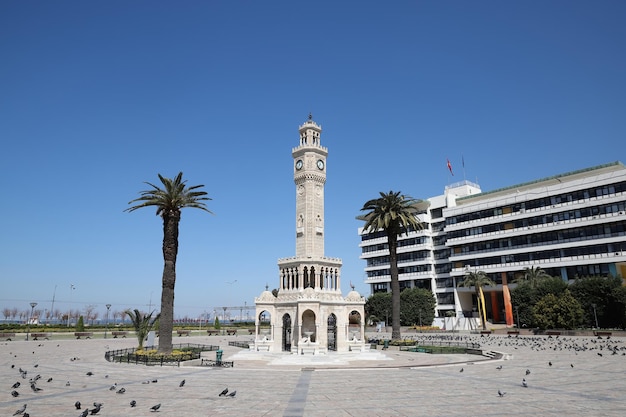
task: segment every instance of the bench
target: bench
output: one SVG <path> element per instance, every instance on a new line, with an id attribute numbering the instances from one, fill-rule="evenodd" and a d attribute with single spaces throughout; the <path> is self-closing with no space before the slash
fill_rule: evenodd
<path id="1" fill-rule="evenodd" d="M 509 335 L 518 335 L 520 334 L 519 330 L 508 330 L 507 333 Z"/>
<path id="2" fill-rule="evenodd" d="M 128 332 L 126 331 L 114 331 L 112 332 L 113 338 L 117 338 L 119 336 L 126 338 Z"/>
<path id="3" fill-rule="evenodd" d="M 410 346 L 406 345 L 408 346 L 399 346 L 399 351 L 403 351 L 416 352 L 417 350 L 417 346 Z"/>
<path id="4" fill-rule="evenodd" d="M 93 336 L 93 332 L 74 332 L 74 337 L 75 335 L 77 339 L 81 339 L 79 338 L 84 337 L 88 339 L 92 337 Z"/>
<path id="5" fill-rule="evenodd" d="M 10 341 L 15 337 L 15 333 L 1 332 L 0 333 L 0 338 L 4 338 L 5 340 Z"/>
<path id="6" fill-rule="evenodd" d="M 599 337 L 606 336 L 611 336 L 612 334 L 612 332 L 610 331 L 594 331 L 594 335 Z"/>
<path id="7" fill-rule="evenodd" d="M 255 334 L 255 330 L 253 329 L 248 329 L 249 335 L 253 335 Z"/>
<path id="8" fill-rule="evenodd" d="M 190 336 L 190 334 L 191 330 L 177 330 L 177 333 L 179 337 L 183 335 Z"/>
<path id="9" fill-rule="evenodd" d="M 235 335 L 237 334 L 237 330 L 235 329 L 227 329 L 226 331 L 228 335 Z"/>
<path id="10" fill-rule="evenodd" d="M 551 336 L 557 336 L 561 335 L 561 332 L 559 331 L 549 330 L 545 332 L 546 335 Z"/>
<path id="11" fill-rule="evenodd" d="M 219 330 L 207 330 L 208 335 L 210 336 L 215 335 L 219 335 Z"/>
<path id="12" fill-rule="evenodd" d="M 46 333 L 31 333 L 31 336 L 33 340 L 37 340 L 40 338 L 42 338 L 48 340 L 48 334 Z"/>
<path id="13" fill-rule="evenodd" d="M 491 335 L 492 333 L 492 331 L 490 330 L 481 330 L 480 333 L 482 335 Z"/>

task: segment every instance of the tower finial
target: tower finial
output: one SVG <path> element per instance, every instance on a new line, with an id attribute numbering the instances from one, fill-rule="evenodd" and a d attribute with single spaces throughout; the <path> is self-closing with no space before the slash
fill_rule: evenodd
<path id="1" fill-rule="evenodd" d="M 308 117 L 309 121 L 312 121 L 312 113 L 310 112 Z"/>

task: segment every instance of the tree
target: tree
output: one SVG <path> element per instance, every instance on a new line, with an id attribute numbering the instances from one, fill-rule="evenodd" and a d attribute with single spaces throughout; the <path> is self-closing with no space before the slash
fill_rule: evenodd
<path id="1" fill-rule="evenodd" d="M 432 292 L 426 289 L 420 288 L 407 288 L 401 292 L 401 324 L 406 326 L 411 325 L 423 325 L 430 326 L 434 320 L 436 301 Z"/>
<path id="2" fill-rule="evenodd" d="M 597 315 L 599 327 L 620 327 L 623 320 L 618 312 L 623 309 L 621 297 L 615 290 L 622 287 L 622 279 L 618 277 L 608 276 L 587 276 L 578 278 L 570 285 L 570 290 L 573 296 L 578 300 L 582 307 L 584 312 L 584 322 L 589 327 L 595 327 L 595 320 Z"/>
<path id="3" fill-rule="evenodd" d="M 84 319 L 82 315 L 81 315 L 78 320 L 76 326 L 76 331 L 79 332 L 84 332 Z"/>
<path id="4" fill-rule="evenodd" d="M 134 309 L 134 312 L 129 309 L 124 312 L 130 319 L 135 330 L 136 336 L 138 341 L 138 345 L 137 349 L 142 351 L 144 341 L 149 333 L 155 325 L 155 323 L 159 320 L 160 314 L 157 314 L 153 319 L 152 316 L 154 311 L 150 312 L 149 314 L 140 312 L 138 309 Z"/>
<path id="5" fill-rule="evenodd" d="M 391 312 L 391 293 L 387 292 L 379 292 L 369 296 L 366 301 L 364 308 L 366 316 L 370 320 L 374 321 L 373 319 L 384 321 L 388 319 L 388 317 Z M 385 325 L 389 324 L 385 322 Z"/>
<path id="6" fill-rule="evenodd" d="M 533 308 L 534 319 L 538 327 L 542 329 L 552 328 L 573 329 L 580 325 L 583 319 L 583 310 L 579 303 L 572 295 L 568 289 L 562 295 L 549 294 L 540 299 Z"/>
<path id="7" fill-rule="evenodd" d="M 551 277 L 544 270 L 539 267 L 533 267 L 535 266 L 529 268 L 525 268 L 524 273 L 513 281 L 519 283 L 524 282 L 528 282 L 531 288 L 535 288 L 538 284 L 540 280 Z"/>
<path id="8" fill-rule="evenodd" d="M 486 331 L 486 308 L 482 288 L 485 286 L 494 286 L 497 284 L 489 278 L 484 271 L 475 271 L 467 270 L 463 280 L 457 285 L 460 287 L 474 287 L 476 296 L 477 298 L 478 310 L 482 325 L 482 329 Z"/>
<path id="9" fill-rule="evenodd" d="M 197 208 L 210 213 L 204 201 L 211 200 L 205 191 L 198 191 L 203 185 L 187 186 L 186 181 L 182 181 L 183 173 L 181 172 L 173 179 L 166 178 L 158 174 L 159 179 L 163 185 L 163 189 L 153 184 L 146 182 L 152 189 L 140 192 L 141 197 L 129 202 L 129 204 L 139 203 L 126 209 L 127 212 L 132 212 L 138 209 L 151 206 L 156 207 L 156 215 L 161 216 L 163 221 L 163 241 L 162 248 L 164 263 L 162 281 L 160 334 L 158 352 L 169 354 L 173 350 L 172 337 L 174 310 L 174 290 L 176 278 L 176 262 L 178 249 L 179 226 L 182 208 Z"/>
<path id="10" fill-rule="evenodd" d="M 386 236 L 389 253 L 391 286 L 392 302 L 392 339 L 397 340 L 401 339 L 400 320 L 400 291 L 397 252 L 398 236 L 407 233 L 412 230 L 420 230 L 424 227 L 417 215 L 425 211 L 430 203 L 421 200 L 417 200 L 397 192 L 390 191 L 386 194 L 380 191 L 380 197 L 367 201 L 361 209 L 365 214 L 357 216 L 358 220 L 365 221 L 363 232 L 370 232 L 383 231 Z"/>
<path id="11" fill-rule="evenodd" d="M 516 287 L 511 290 L 511 300 L 516 312 L 518 315 L 517 320 L 522 327 L 537 327 L 533 313 L 533 308 L 540 299 L 547 295 L 551 294 L 559 297 L 568 288 L 568 284 L 559 277 L 552 277 L 550 276 L 540 279 L 533 288 L 530 281 L 526 280 L 521 281 Z"/>

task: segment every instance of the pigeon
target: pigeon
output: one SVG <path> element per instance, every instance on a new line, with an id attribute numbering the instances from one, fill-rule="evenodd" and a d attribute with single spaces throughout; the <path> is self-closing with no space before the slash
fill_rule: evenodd
<path id="1" fill-rule="evenodd" d="M 228 392 L 228 388 L 226 388 L 218 395 L 221 396 L 225 396 Z"/>
<path id="2" fill-rule="evenodd" d="M 16 391 L 14 389 L 11 393 L 12 396 L 14 397 L 18 397 L 19 395 L 20 394 Z"/>
<path id="3" fill-rule="evenodd" d="M 94 409 L 90 410 L 90 414 L 93 415 L 97 414 L 101 409 L 101 405 L 99 405 L 101 404 L 97 405 Z"/>
<path id="4" fill-rule="evenodd" d="M 574 365 L 572 364 L 569 365 L 571 366 L 569 367 L 574 368 Z"/>
<path id="5" fill-rule="evenodd" d="M 506 392 L 504 392 L 500 390 L 498 390 L 498 395 L 501 397 L 505 396 Z"/>
<path id="6" fill-rule="evenodd" d="M 66 384 L 66 386 L 70 386 L 70 381 L 67 381 Z"/>
<path id="7" fill-rule="evenodd" d="M 34 367 L 36 368 L 40 365 L 37 364 L 35 364 Z"/>
<path id="8" fill-rule="evenodd" d="M 89 371 L 85 374 L 88 376 L 93 376 L 94 375 L 93 372 Z"/>
<path id="9" fill-rule="evenodd" d="M 551 361 L 549 362 L 548 363 L 550 367 L 552 366 L 552 362 Z"/>
<path id="10" fill-rule="evenodd" d="M 33 392 L 37 392 L 42 391 L 42 389 L 36 386 L 35 383 L 31 383 L 31 385 L 30 386 L 33 391 Z"/>
<path id="11" fill-rule="evenodd" d="M 18 381 L 12 385 L 12 388 L 15 389 L 20 387 L 21 383 Z"/>
<path id="12" fill-rule="evenodd" d="M 126 392 L 125 388 L 121 387 L 123 388 L 121 388 L 115 393 L 120 394 L 124 394 Z"/>
<path id="13" fill-rule="evenodd" d="M 89 415 L 89 410 L 87 409 L 85 409 L 80 415 L 79 417 L 87 417 L 88 413 Z"/>
<path id="14" fill-rule="evenodd" d="M 159 382 L 158 381 L 157 379 L 154 379 L 150 382 L 155 383 Z"/>
<path id="15" fill-rule="evenodd" d="M 152 412 L 153 411 L 158 411 L 161 406 L 161 403 L 155 405 L 150 408 Z"/>
<path id="16" fill-rule="evenodd" d="M 13 416 L 20 415 L 24 413 L 26 409 L 27 405 L 28 404 L 24 404 L 22 408 L 19 409 L 13 413 Z"/>
<path id="17" fill-rule="evenodd" d="M 76 409 L 79 410 L 81 409 L 81 405 L 80 401 L 76 401 L 75 404 L 74 403 Z"/>
<path id="18" fill-rule="evenodd" d="M 50 382 L 52 382 L 53 378 L 51 377 L 47 379 L 48 384 Z"/>
<path id="19" fill-rule="evenodd" d="M 130 406 L 133 407 L 137 406 L 136 405 L 136 401 L 135 400 L 131 400 L 130 402 Z"/>
<path id="20" fill-rule="evenodd" d="M 186 379 L 184 379 L 180 382 L 179 387 L 183 387 L 184 386 L 186 381 L 184 380 Z"/>
<path id="21" fill-rule="evenodd" d="M 111 391 L 113 391 L 117 389 L 116 386 L 117 385 L 113 385 L 108 389 Z"/>
<path id="22" fill-rule="evenodd" d="M 30 414 L 26 412 L 23 414 L 23 417 L 30 417 Z"/>
<path id="23" fill-rule="evenodd" d="M 231 392 L 228 395 L 228 397 L 234 398 L 236 394 L 237 391 L 236 390 Z"/>
<path id="24" fill-rule="evenodd" d="M 527 383 L 525 379 L 523 379 L 522 382 L 522 387 L 528 388 L 526 387 L 528 387 Z"/>
<path id="25" fill-rule="evenodd" d="M 502 365 L 498 365 L 500 366 L 496 367 L 497 370 L 501 370 L 502 369 Z"/>
<path id="26" fill-rule="evenodd" d="M 525 375 L 529 375 L 531 372 L 528 368 L 525 373 L 527 374 Z"/>
<path id="27" fill-rule="evenodd" d="M 461 372 L 461 374 L 464 370 L 464 368 L 461 368 L 459 372 Z"/>

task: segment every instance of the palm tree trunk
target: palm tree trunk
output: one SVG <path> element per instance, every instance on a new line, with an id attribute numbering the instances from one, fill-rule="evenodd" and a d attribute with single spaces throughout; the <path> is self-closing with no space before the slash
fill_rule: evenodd
<path id="1" fill-rule="evenodd" d="M 179 230 L 180 213 L 167 213 L 163 215 L 164 227 L 163 248 L 164 266 L 162 280 L 161 309 L 159 323 L 159 353 L 168 354 L 172 352 L 173 348 L 172 338 L 173 326 L 174 304 L 174 290 L 176 278 L 176 262 L 178 246 L 178 234 Z"/>
<path id="2" fill-rule="evenodd" d="M 391 281 L 392 303 L 392 334 L 391 336 L 392 340 L 401 340 L 400 311 L 400 295 L 399 276 L 397 262 L 397 234 L 388 234 L 388 243 L 390 255 L 390 271 Z"/>

